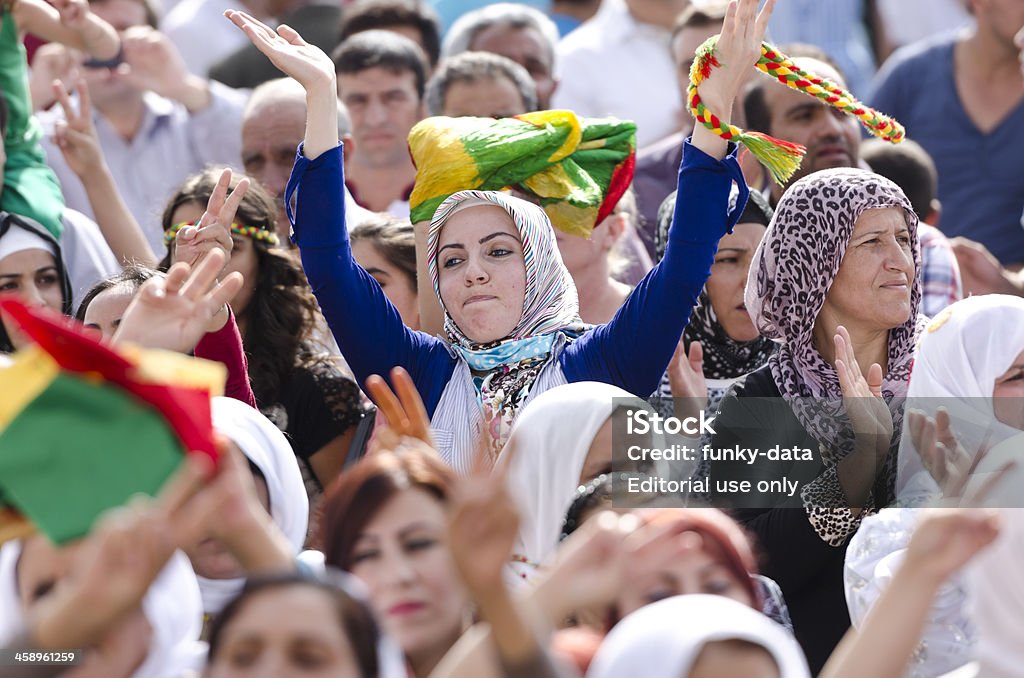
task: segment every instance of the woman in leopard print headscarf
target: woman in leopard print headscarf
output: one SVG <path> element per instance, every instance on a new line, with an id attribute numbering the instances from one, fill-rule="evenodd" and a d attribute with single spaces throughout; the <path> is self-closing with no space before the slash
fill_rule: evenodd
<path id="1" fill-rule="evenodd" d="M 765 366 L 736 384 L 720 405 L 713 447 L 739 445 L 767 450 L 773 445 L 812 449 L 820 462 L 788 506 L 797 508 L 779 508 L 764 497 L 759 505 L 738 511 L 738 517 L 757 533 L 768 560 L 766 574 L 778 580 L 792 610 L 796 633 L 814 667 L 822 664 L 849 624 L 842 584 L 842 566 L 847 541 L 856 530 L 863 510 L 885 505 L 891 499 L 903 403 L 907 391 L 914 347 L 921 327 L 917 219 L 905 194 L 893 182 L 864 170 L 844 168 L 813 173 L 792 185 L 782 198 L 751 264 L 745 295 L 746 306 L 759 333 L 781 344 Z M 788 471 L 765 460 L 749 469 L 759 477 L 780 477 Z M 751 398 L 772 398 L 755 405 Z"/>

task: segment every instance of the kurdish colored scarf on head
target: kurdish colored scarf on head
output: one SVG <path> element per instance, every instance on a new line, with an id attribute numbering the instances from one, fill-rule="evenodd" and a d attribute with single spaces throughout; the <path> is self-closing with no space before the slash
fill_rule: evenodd
<path id="1" fill-rule="evenodd" d="M 440 233 L 449 218 L 460 210 L 482 205 L 496 205 L 509 213 L 522 241 L 526 285 L 522 315 L 510 334 L 502 340 L 481 345 L 466 336 L 445 309 L 445 332 L 454 349 L 465 359 L 471 369 L 494 450 L 499 450 L 507 440 L 512 423 L 538 375 L 550 356 L 558 332 L 574 338 L 588 328 L 579 317 L 577 292 L 571 276 L 562 261 L 551 224 L 543 210 L 529 202 L 500 193 L 480 191 L 461 191 L 445 199 L 437 210 L 428 232 L 428 268 L 433 286 L 442 307 L 437 260 Z"/>
<path id="2" fill-rule="evenodd" d="M 807 432 L 830 451 L 851 450 L 854 436 L 842 407 L 842 393 L 836 369 L 823 358 L 813 344 L 813 327 L 839 270 L 858 218 L 868 209 L 901 208 L 906 215 L 916 271 L 920 270 L 920 256 L 917 238 L 917 218 L 908 199 L 896 184 L 874 173 L 852 168 L 839 168 L 814 173 L 793 184 L 782 197 L 770 225 L 751 262 L 744 302 L 759 333 L 782 343 L 768 362 L 777 386 Z M 905 323 L 889 331 L 888 368 L 882 383 L 883 396 L 893 416 L 894 431 L 901 431 L 902 405 L 908 388 L 914 348 L 924 319 L 918 315 L 922 296 L 920 275 L 915 275 L 911 291 L 911 311 Z"/>
<path id="3" fill-rule="evenodd" d="M 492 191 L 516 188 L 536 197 L 554 226 L 563 232 L 588 238 L 594 227 L 610 214 L 632 181 L 635 163 L 635 123 L 610 119 L 581 119 L 570 111 L 541 111 L 508 118 L 432 117 L 419 122 L 409 133 L 409 147 L 417 172 L 415 187 L 410 198 L 411 221 L 415 222 L 430 220 L 441 202 L 456 191 L 472 189 Z"/>

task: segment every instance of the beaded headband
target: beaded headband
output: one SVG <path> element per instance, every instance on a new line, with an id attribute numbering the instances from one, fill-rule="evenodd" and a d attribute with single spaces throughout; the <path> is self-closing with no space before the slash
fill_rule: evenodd
<path id="1" fill-rule="evenodd" d="M 806 151 L 805 147 L 757 132 L 749 132 L 722 121 L 705 107 L 697 91 L 699 84 L 710 75 L 711 69 L 722 66 L 714 54 L 719 36 L 713 36 L 698 49 L 690 74 L 690 84 L 688 92 L 688 105 L 693 116 L 712 132 L 727 141 L 733 140 L 747 148 L 770 172 L 775 181 L 783 186 L 796 171 Z M 850 93 L 828 80 L 802 70 L 788 57 L 767 43 L 762 43 L 760 57 L 755 66 L 760 71 L 784 85 L 818 99 L 857 118 L 875 136 L 895 144 L 900 143 L 905 137 L 905 129 L 897 121 L 860 102 Z"/>
<path id="2" fill-rule="evenodd" d="M 270 244 L 272 246 L 276 246 L 280 243 L 277 235 L 271 231 L 253 226 L 246 226 L 236 223 L 232 223 L 230 229 L 232 233 Z M 181 222 L 173 225 L 165 231 L 164 238 L 165 244 L 170 245 L 175 239 L 178 232 L 183 228 L 189 226 L 194 226 L 196 222 Z"/>

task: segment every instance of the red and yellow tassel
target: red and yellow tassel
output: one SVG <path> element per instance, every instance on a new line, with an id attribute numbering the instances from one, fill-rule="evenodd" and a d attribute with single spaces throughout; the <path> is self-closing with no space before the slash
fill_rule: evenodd
<path id="1" fill-rule="evenodd" d="M 696 120 L 726 141 L 734 141 L 746 147 L 769 171 L 776 182 L 783 186 L 799 167 L 806 150 L 803 146 L 755 132 L 749 132 L 722 121 L 705 106 L 698 93 L 698 86 L 710 75 L 712 68 L 722 67 L 715 54 L 718 36 L 713 36 L 699 48 L 690 75 L 688 98 L 689 107 Z M 859 101 L 851 94 L 828 80 L 803 71 L 789 58 L 767 43 L 763 43 L 757 69 L 784 85 L 818 99 L 855 117 L 874 135 L 892 143 L 900 143 L 905 137 L 905 130 L 896 120 L 877 111 Z"/>

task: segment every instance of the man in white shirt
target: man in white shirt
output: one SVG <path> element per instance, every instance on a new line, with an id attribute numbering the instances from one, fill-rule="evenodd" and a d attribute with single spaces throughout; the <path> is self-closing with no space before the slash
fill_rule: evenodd
<path id="1" fill-rule="evenodd" d="M 552 101 L 552 108 L 572 110 L 581 115 L 595 117 L 612 116 L 637 123 L 637 143 L 640 148 L 677 131 L 682 102 L 676 83 L 675 72 L 670 50 L 671 29 L 677 16 L 688 4 L 687 0 L 603 0 L 602 7 L 595 16 L 563 39 L 558 45 L 556 71 L 560 82 Z"/>

